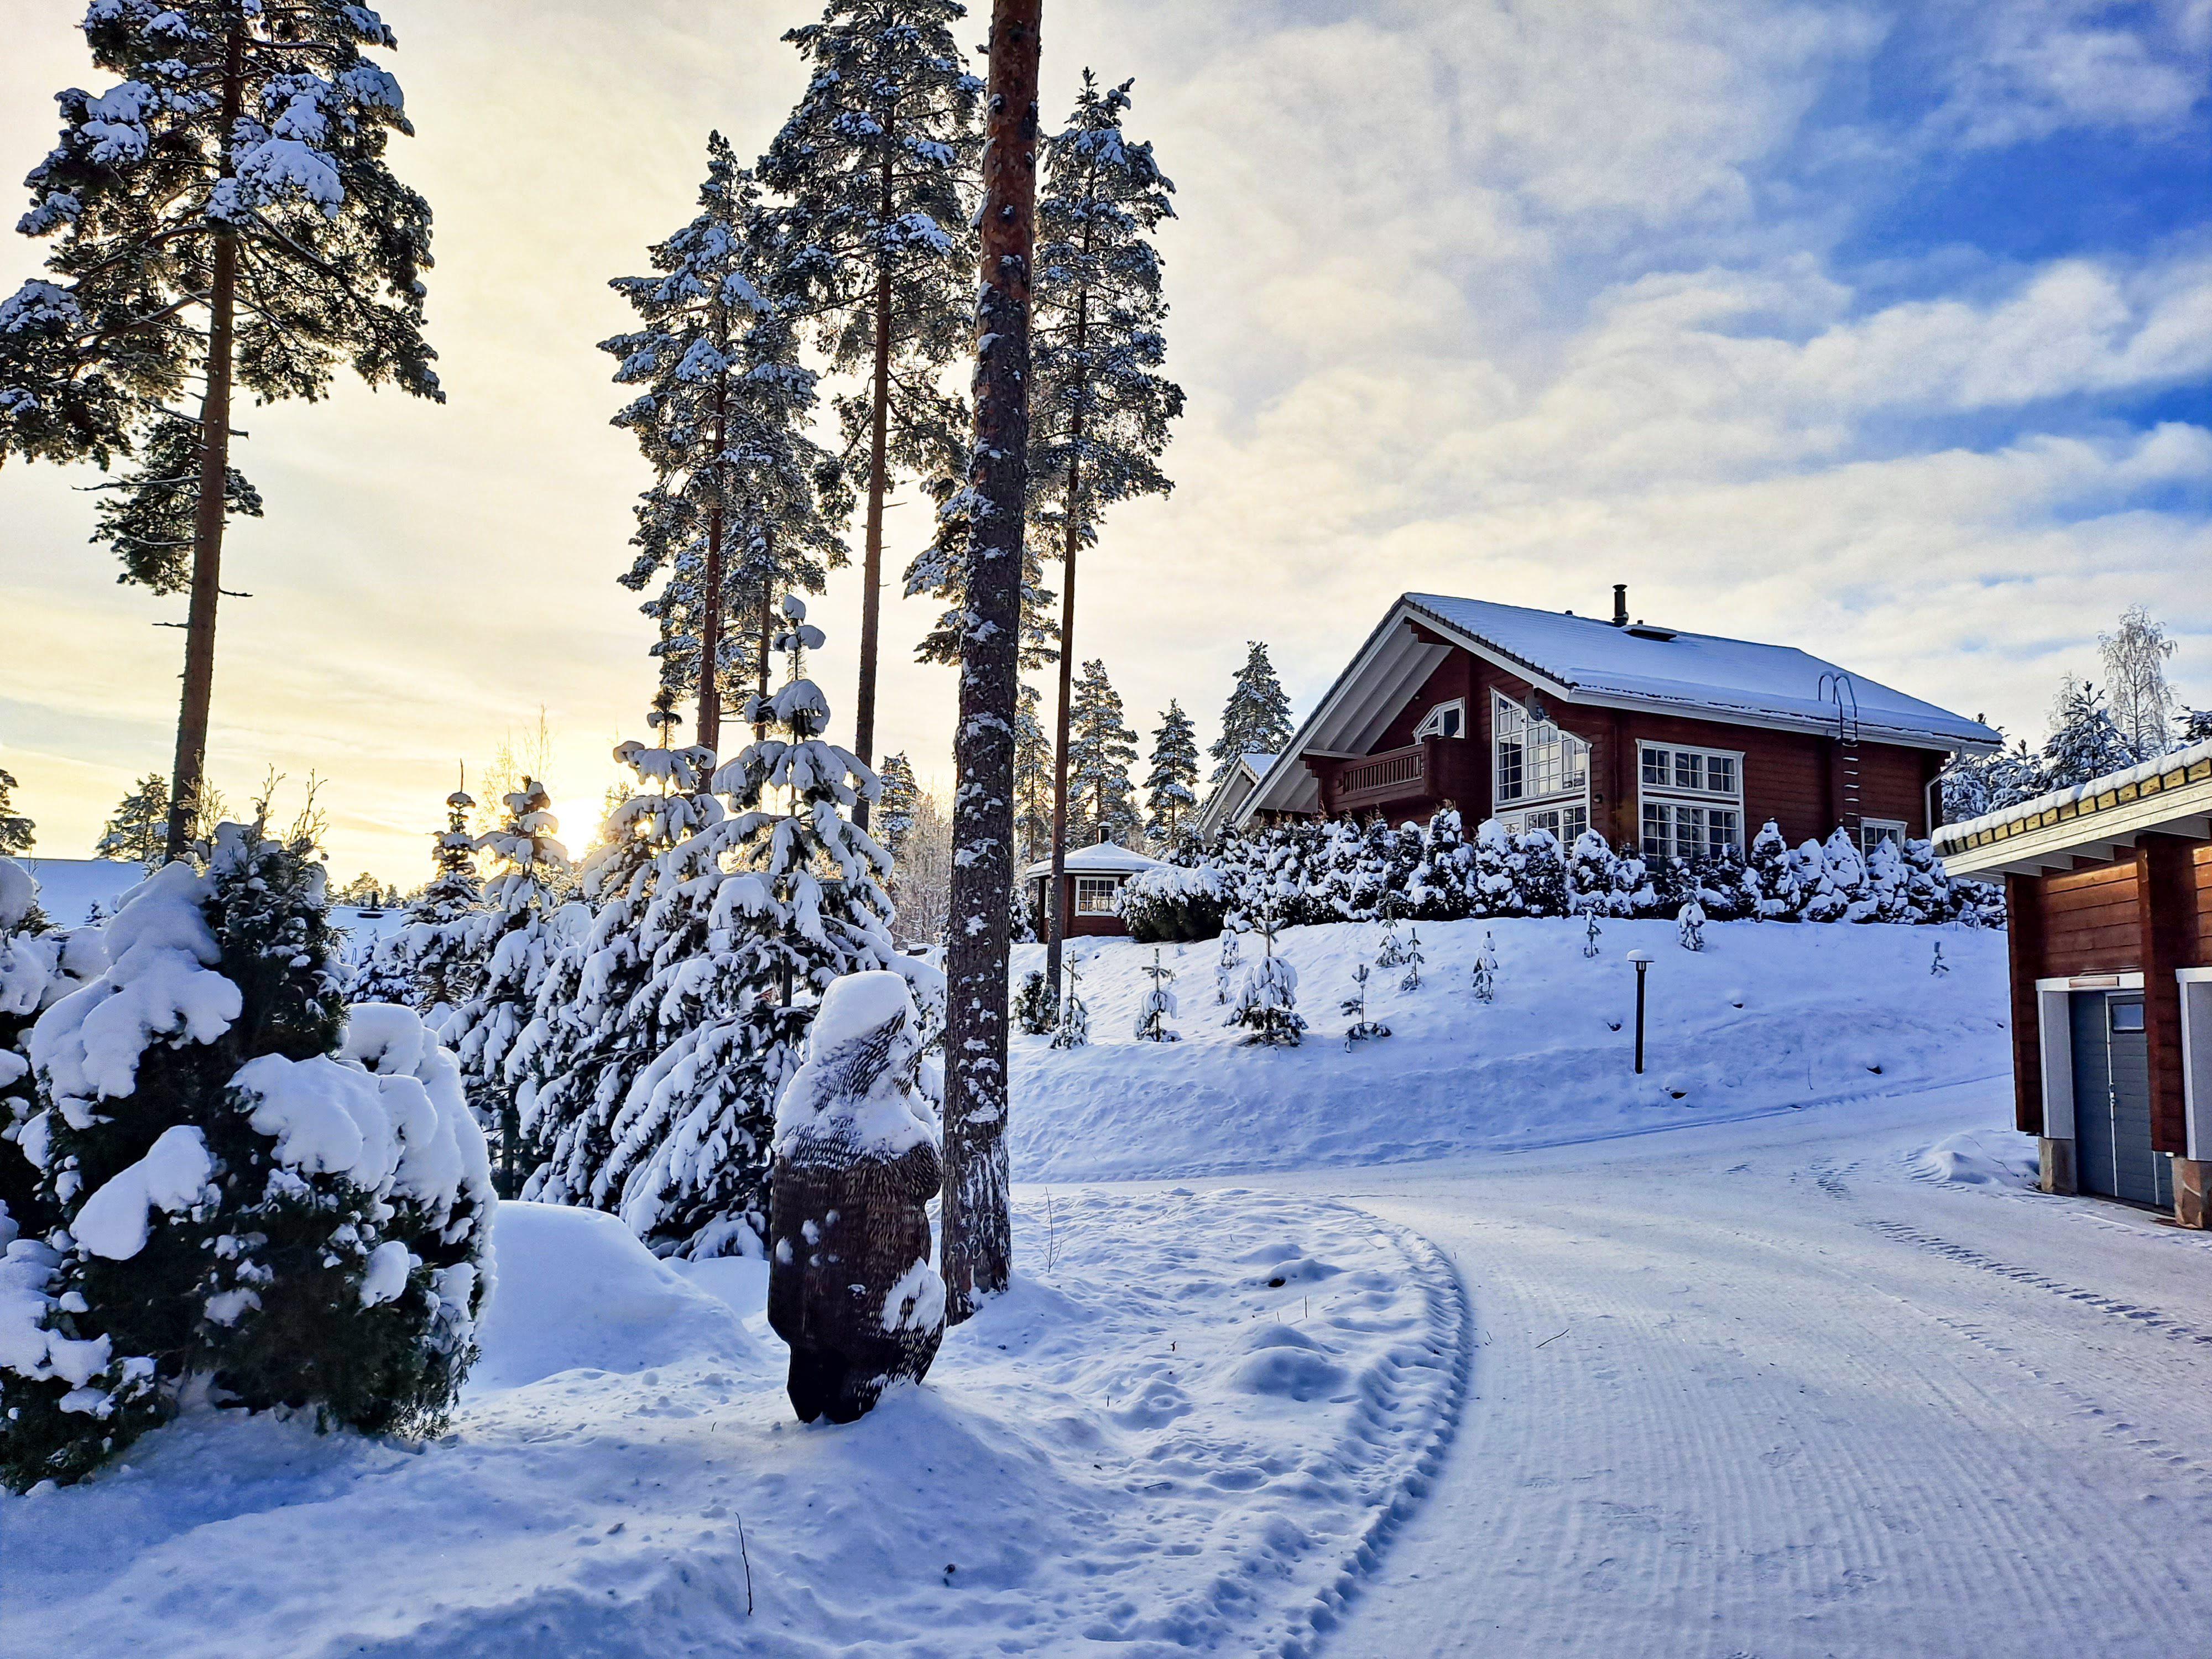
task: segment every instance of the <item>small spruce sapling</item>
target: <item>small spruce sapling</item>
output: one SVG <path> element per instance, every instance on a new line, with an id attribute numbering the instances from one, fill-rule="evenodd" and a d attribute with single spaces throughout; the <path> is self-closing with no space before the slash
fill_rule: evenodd
<path id="1" fill-rule="evenodd" d="M 1402 959 L 1407 971 L 1401 981 L 1400 988 L 1403 993 L 1419 990 L 1421 983 L 1421 969 L 1425 960 L 1418 934 L 1418 927 L 1411 928 Z"/>
<path id="2" fill-rule="evenodd" d="M 1934 942 L 1933 956 L 1929 970 L 1931 976 L 1947 975 L 1951 970 L 1949 965 L 1944 959 L 1940 939 Z"/>
<path id="3" fill-rule="evenodd" d="M 1158 1042 L 1180 1041 L 1180 1034 L 1168 1027 L 1165 1021 L 1177 1012 L 1177 1001 L 1172 991 L 1168 988 L 1176 977 L 1175 971 L 1164 966 L 1160 951 L 1156 948 L 1153 963 L 1141 970 L 1152 982 L 1142 1000 L 1136 1027 L 1136 1035 L 1139 1040 Z"/>
<path id="4" fill-rule="evenodd" d="M 1241 964 L 1237 932 L 1224 927 L 1222 936 L 1222 947 L 1216 968 L 1218 1003 L 1226 1006 L 1231 1001 L 1231 984 L 1237 970 Z"/>
<path id="5" fill-rule="evenodd" d="M 1067 1049 L 1087 1046 L 1090 1041 L 1088 1009 L 1078 993 L 1081 975 L 1075 963 L 1070 961 L 1065 964 L 1067 988 L 1060 1006 L 1060 1019 L 1050 1044 L 1054 1049 Z"/>
<path id="6" fill-rule="evenodd" d="M 1594 958 L 1601 953 L 1597 941 L 1603 933 L 1597 922 L 1598 906 L 1594 901 L 1584 906 L 1585 927 L 1582 954 L 1586 958 Z"/>
<path id="7" fill-rule="evenodd" d="M 1058 1022 L 1058 1005 L 1042 970 L 1033 970 L 1025 975 L 1015 998 L 1014 1014 L 1019 1030 L 1029 1035 L 1043 1035 L 1054 1030 Z"/>
<path id="8" fill-rule="evenodd" d="M 1376 966 L 1385 969 L 1402 966 L 1407 959 L 1404 946 L 1397 937 L 1394 924 L 1386 923 L 1386 933 L 1376 961 Z"/>
<path id="9" fill-rule="evenodd" d="M 1472 989 L 1476 1000 L 1486 1004 L 1495 1001 L 1498 969 L 1491 933 L 1486 930 L 1483 945 L 1476 960 L 1472 976 Z"/>
<path id="10" fill-rule="evenodd" d="M 1367 1018 L 1366 990 L 1370 971 L 1364 963 L 1357 965 L 1353 974 L 1355 988 L 1352 995 L 1341 1002 L 1340 1012 L 1355 1021 L 1346 1033 L 1346 1045 L 1348 1052 L 1358 1042 L 1389 1036 L 1389 1027 Z"/>
<path id="11" fill-rule="evenodd" d="M 1231 1024 L 1246 1026 L 1251 1034 L 1244 1039 L 1246 1043 L 1297 1047 L 1308 1023 L 1296 1011 L 1297 972 L 1289 960 L 1275 954 L 1274 945 L 1279 929 L 1273 905 L 1261 911 L 1255 927 L 1265 941 L 1266 955 L 1249 970 Z"/>
<path id="12" fill-rule="evenodd" d="M 1677 915 L 1678 942 L 1684 950 L 1701 952 L 1705 949 L 1704 928 L 1706 920 L 1705 912 L 1693 896 L 1682 904 Z"/>

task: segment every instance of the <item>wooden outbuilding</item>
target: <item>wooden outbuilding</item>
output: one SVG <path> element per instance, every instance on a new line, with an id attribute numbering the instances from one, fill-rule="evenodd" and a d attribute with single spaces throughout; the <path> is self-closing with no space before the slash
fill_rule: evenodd
<path id="1" fill-rule="evenodd" d="M 1066 855 L 1063 899 L 1066 936 L 1122 936 L 1127 932 L 1120 913 L 1121 887 L 1140 872 L 1159 866 L 1161 861 L 1106 841 L 1093 845 L 1069 848 Z M 1042 859 L 1023 872 L 1037 917 L 1047 915 L 1046 901 L 1051 881 L 1051 860 Z"/>
<path id="2" fill-rule="evenodd" d="M 2008 900 L 2016 1124 L 2039 1137 L 2042 1186 L 2049 1192 L 2094 1194 L 2172 1211 L 2182 1225 L 2208 1225 L 2207 1180 L 2212 1177 L 2212 742 L 1938 831 L 1936 845 L 1952 876 L 2003 881 Z"/>

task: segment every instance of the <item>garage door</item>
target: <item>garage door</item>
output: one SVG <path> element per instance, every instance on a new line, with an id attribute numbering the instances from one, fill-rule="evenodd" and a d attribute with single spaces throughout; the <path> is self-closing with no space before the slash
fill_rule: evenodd
<path id="1" fill-rule="evenodd" d="M 2172 1203 L 2171 1160 L 2152 1149 L 2148 1050 L 2142 992 L 2075 993 L 2071 1000 L 2077 1171 L 2082 1190 L 2163 1207 Z"/>

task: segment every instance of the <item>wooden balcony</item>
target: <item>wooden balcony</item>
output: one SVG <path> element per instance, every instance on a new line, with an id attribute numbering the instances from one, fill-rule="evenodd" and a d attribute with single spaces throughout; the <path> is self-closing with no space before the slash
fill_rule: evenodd
<path id="1" fill-rule="evenodd" d="M 1480 757 L 1475 744 L 1467 739 L 1428 737 L 1413 744 L 1359 757 L 1310 757 L 1305 763 L 1319 775 L 1325 815 L 1431 811 L 1449 800 L 1469 811 L 1480 811 L 1487 792 L 1478 798 Z"/>

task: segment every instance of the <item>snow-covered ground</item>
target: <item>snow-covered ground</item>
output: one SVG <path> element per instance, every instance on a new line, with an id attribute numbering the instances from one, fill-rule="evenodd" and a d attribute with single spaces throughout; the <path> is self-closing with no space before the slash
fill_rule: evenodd
<path id="1" fill-rule="evenodd" d="M 1911 1091 L 2008 1072 L 2003 933 L 1952 927 L 1709 923 L 1703 952 L 1681 950 L 1672 922 L 1608 921 L 1591 957 L 1579 924 L 1553 918 L 1422 925 L 1422 986 L 1401 991 L 1406 969 L 1374 967 L 1385 929 L 1352 922 L 1284 930 L 1276 947 L 1297 969 L 1299 1009 L 1312 1027 L 1297 1049 L 1249 1048 L 1217 997 L 1217 944 L 1158 947 L 1160 963 L 1177 973 L 1180 1042 L 1139 1042 L 1133 1034 L 1156 948 L 1122 940 L 1071 940 L 1093 1036 L 1089 1048 L 1055 1051 L 1044 1036 L 1014 1038 L 1014 1167 L 1030 1180 L 1170 1177 L 1395 1162 L 1601 1139 Z M 1393 1033 L 1347 1051 L 1341 1006 L 1359 963 L 1369 964 L 1367 1014 Z M 1649 951 L 1646 1073 L 1632 1071 L 1636 948 Z M 1469 984 L 1486 939 L 1498 963 L 1494 1001 L 1477 1002 Z M 1016 976 L 1042 963 L 1042 946 L 1016 951 Z M 1261 943 L 1247 934 L 1239 945 L 1248 969 Z M 1939 945 L 1949 972 L 1930 972 Z"/>
<path id="2" fill-rule="evenodd" d="M 1143 1659 L 1189 1650 L 1293 1652 L 1316 1635 L 1425 1490 L 1455 1429 L 1473 1340 L 1462 1290 L 1431 1246 L 1362 1211 L 1297 1196 L 1062 1194 L 1020 1214 L 1021 1286 L 951 1334 L 926 1387 L 898 1386 L 859 1425 L 801 1427 L 782 1398 L 782 1348 L 765 1329 L 763 1264 L 723 1260 L 679 1273 L 657 1262 L 609 1215 L 523 1204 L 501 1208 L 499 1284 L 465 1407 L 448 1438 L 414 1452 L 272 1421 L 188 1419 L 150 1436 L 122 1468 L 84 1486 L 0 1503 L 0 1651 L 32 1656 L 945 1656 L 1110 1650 Z"/>

